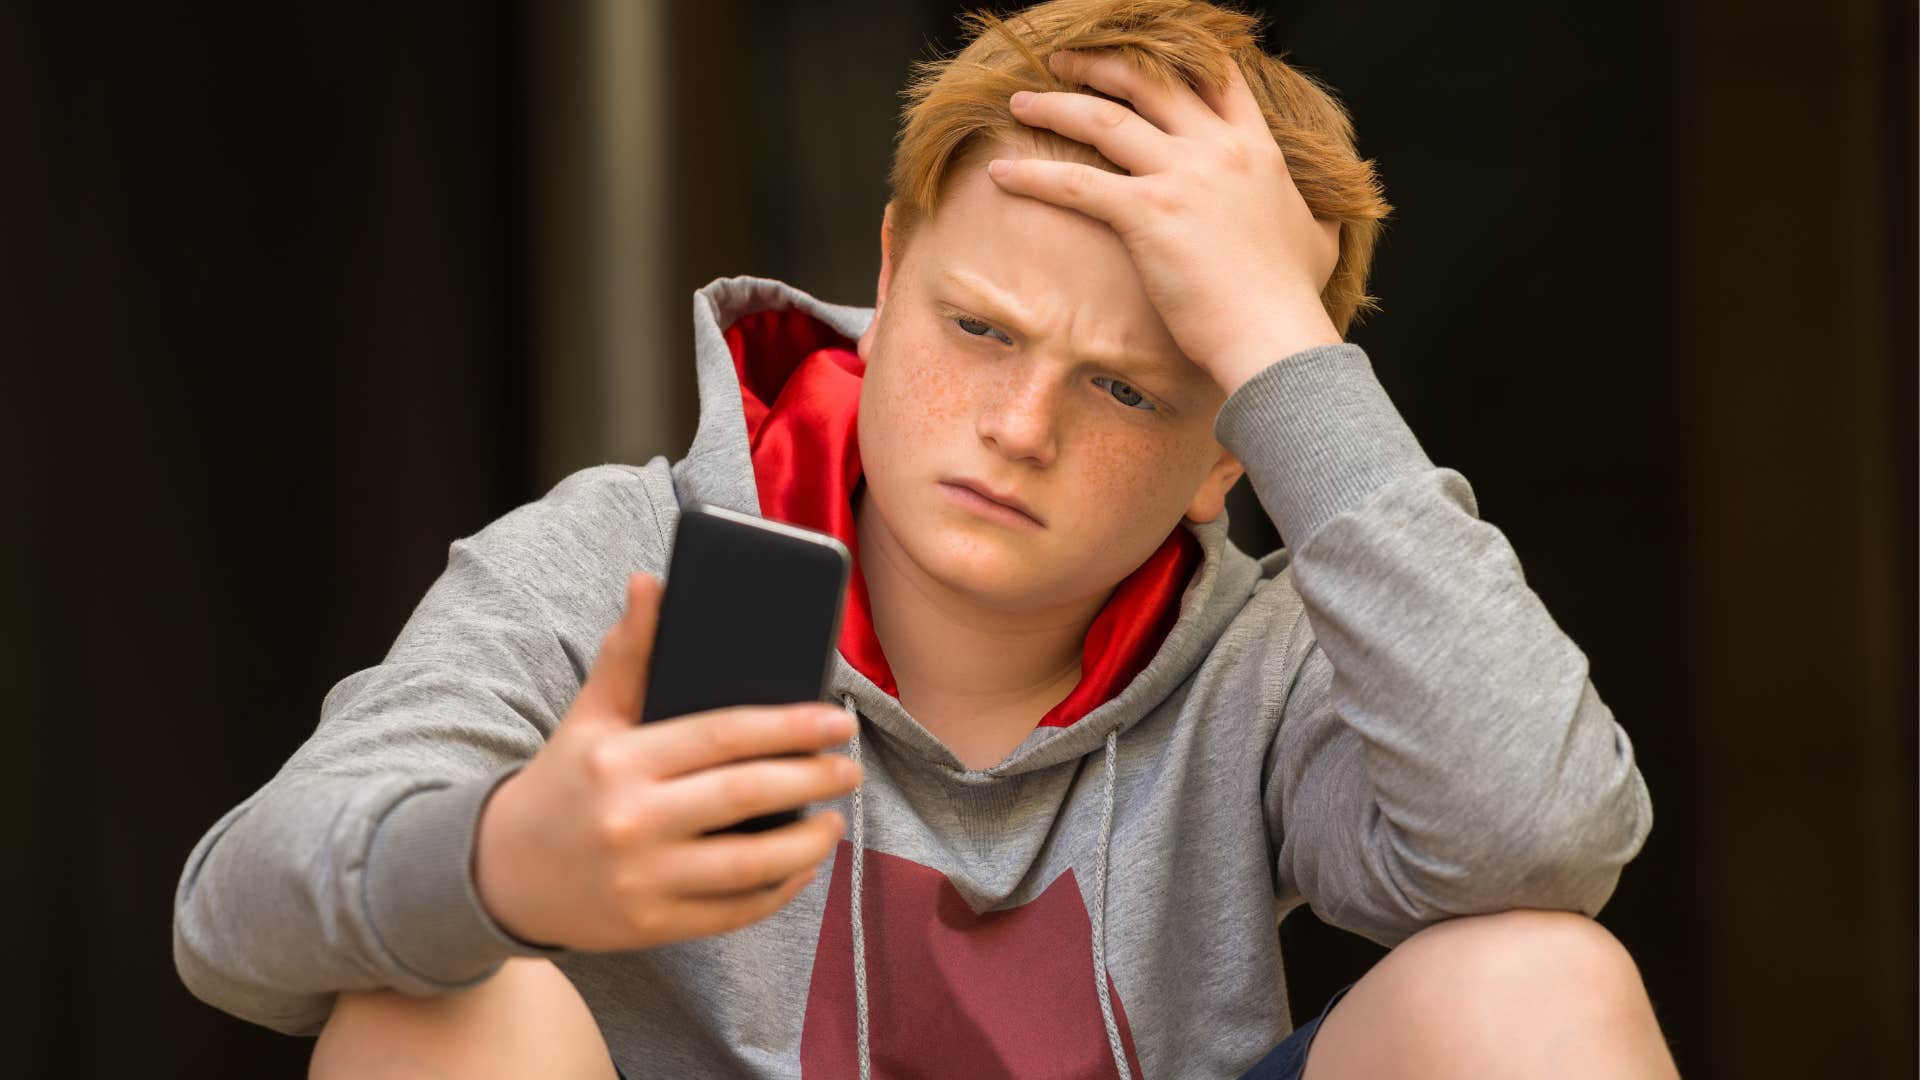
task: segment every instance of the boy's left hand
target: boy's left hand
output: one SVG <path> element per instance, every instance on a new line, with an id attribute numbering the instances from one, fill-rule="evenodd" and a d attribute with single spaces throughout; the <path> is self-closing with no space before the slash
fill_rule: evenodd
<path id="1" fill-rule="evenodd" d="M 1049 61 L 1056 74 L 1131 103 L 1132 107 L 1076 91 L 1015 94 L 1010 105 L 1015 119 L 1091 145 L 1132 175 L 1118 175 L 1088 165 L 1037 158 L 1004 159 L 1005 172 L 987 171 L 1003 191 L 1038 198 L 1109 223 L 1130 252 L 1151 301 L 1181 350 L 1230 393 L 1264 367 L 1304 348 L 1342 341 L 1319 299 L 1338 256 L 1338 223 L 1314 218 L 1291 180 L 1282 152 L 1272 136 L 1237 63 L 1229 63 L 1231 82 L 1223 94 L 1206 85 L 1164 87 L 1111 52 L 1054 53 Z"/>

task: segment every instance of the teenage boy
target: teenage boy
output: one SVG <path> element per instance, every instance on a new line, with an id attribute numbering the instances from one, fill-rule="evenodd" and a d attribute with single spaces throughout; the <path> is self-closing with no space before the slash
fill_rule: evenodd
<path id="1" fill-rule="evenodd" d="M 1055 0 L 1005 22 L 979 15 L 965 51 L 921 70 L 895 159 L 874 310 L 829 305 L 774 280 L 722 278 L 695 295 L 700 429 L 683 459 L 588 469 L 460 542 L 382 664 L 346 678 L 326 696 L 319 728 L 274 780 L 217 824 L 190 857 L 177 900 L 175 957 L 190 988 L 236 1016 L 320 1038 L 316 1075 L 422 1075 L 839 1076 L 1673 1076 L 1633 960 L 1593 919 L 1651 828 L 1650 803 L 1627 739 L 1460 473 L 1430 463 L 1344 330 L 1366 303 L 1364 280 L 1384 202 L 1337 103 L 1253 42 L 1254 18 L 1200 3 Z M 829 705 L 727 709 L 636 728 L 664 566 L 680 506 L 695 499 L 835 533 L 857 553 Z M 1393 950 L 1314 1022 L 1292 1031 L 1275 923 L 1297 904 Z M 1223 499 L 1244 470 L 1289 545 L 1256 560 L 1227 543 Z M 812 812 L 763 835 L 702 835 L 713 826 L 786 806 Z"/>

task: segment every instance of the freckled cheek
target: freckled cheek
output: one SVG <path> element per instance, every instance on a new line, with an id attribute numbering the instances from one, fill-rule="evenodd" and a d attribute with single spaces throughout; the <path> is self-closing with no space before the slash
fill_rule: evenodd
<path id="1" fill-rule="evenodd" d="M 957 425 L 969 424 L 977 389 L 968 383 L 964 372 L 936 346 L 921 342 L 894 340 L 883 357 L 869 367 L 862 386 L 862 431 L 883 437 L 889 456 L 913 457 L 924 451 L 952 444 Z"/>
<path id="2" fill-rule="evenodd" d="M 943 429 L 973 414 L 978 390 L 953 363 L 941 363 L 935 355 L 924 365 L 916 379 L 919 396 L 918 408 L 930 423 L 938 424 Z"/>
<path id="3" fill-rule="evenodd" d="M 1179 496 L 1184 503 L 1185 494 L 1175 491 L 1181 483 L 1180 459 L 1174 456 L 1167 442 L 1142 432 L 1120 431 L 1089 432 L 1079 451 L 1081 482 L 1085 490 L 1101 492 L 1100 503 L 1108 508 L 1113 517 L 1130 517 L 1144 510 L 1142 499 L 1156 505 Z"/>

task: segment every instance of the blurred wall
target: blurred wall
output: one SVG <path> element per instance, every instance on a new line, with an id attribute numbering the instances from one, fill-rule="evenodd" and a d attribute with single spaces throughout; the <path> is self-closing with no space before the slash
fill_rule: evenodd
<path id="1" fill-rule="evenodd" d="M 1695 682 L 1691 723 L 1703 752 L 1697 775 L 1702 880 L 1714 1051 L 1730 1074 L 1914 1075 L 1915 567 L 1913 540 L 1915 362 L 1914 8 L 1849 0 L 1806 11 L 1704 1 L 1676 13 L 1675 37 L 1694 72 L 1674 104 L 1677 271 L 1686 305 L 1679 326 L 1690 382 L 1682 396 L 1691 450 L 1684 490 L 1694 542 L 1687 554 L 1687 602 L 1696 615 L 1687 648 Z M 1755 1039 L 1755 1020 L 1785 1005 L 1793 1037 Z"/>
<path id="2" fill-rule="evenodd" d="M 310 3 L 255 5 L 0 5 L 0 130 L 9 134 L 0 180 L 5 467 L 1 671 L 12 752 L 7 757 L 8 911 L 17 968 L 7 1022 L 8 1073 L 23 1076 L 302 1076 L 310 1045 L 232 1020 L 190 998 L 172 971 L 170 896 L 192 843 L 224 812 L 266 781 L 313 726 L 323 694 L 340 677 L 376 662 L 446 559 L 448 544 L 538 493 L 531 474 L 522 83 L 517 10 L 505 5 L 435 4 L 356 8 Z"/>
<path id="3" fill-rule="evenodd" d="M 445 559 L 446 546 L 587 463 L 679 454 L 692 430 L 690 293 L 722 273 L 778 276 L 831 301 L 871 304 L 886 167 L 908 61 L 957 44 L 950 3 L 566 2 L 354 8 L 306 3 L 234 11 L 54 5 L 0 8 L 0 129 L 21 133 L 0 190 L 7 213 L 0 463 L 19 510 L 0 527 L 0 676 L 15 711 L 9 885 L 31 995 L 9 1018 L 31 1074 L 253 1075 L 299 1071 L 309 1047 L 214 1013 L 179 987 L 168 956 L 169 895 L 189 847 L 219 814 L 260 785 L 310 729 L 326 688 L 379 657 Z M 1594 11 L 1538 5 L 1272 5 L 1268 42 L 1339 89 L 1396 207 L 1372 282 L 1385 308 L 1354 334 L 1433 458 L 1468 476 L 1630 735 L 1655 797 L 1655 831 L 1601 918 L 1635 952 L 1685 1076 L 1915 1075 L 1915 29 L 1911 6 L 1851 0 L 1825 5 L 1640 2 Z M 1364 971 L 1380 950 L 1298 913 L 1282 929 L 1299 1011 Z M 1242 486 L 1233 505 L 1236 540 L 1256 552 L 1280 542 Z"/>
<path id="4" fill-rule="evenodd" d="M 668 278 L 677 261 L 669 245 L 672 213 L 667 186 L 672 170 L 669 98 L 661 89 L 668 47 L 665 6 L 624 0 L 570 0 L 523 6 L 521 59 L 526 69 L 526 216 L 533 393 L 535 476 L 543 490 L 577 469 L 610 461 L 644 462 L 659 453 L 677 458 L 692 437 L 691 379 L 681 335 L 661 332 L 661 327 L 688 323 L 679 283 Z"/>

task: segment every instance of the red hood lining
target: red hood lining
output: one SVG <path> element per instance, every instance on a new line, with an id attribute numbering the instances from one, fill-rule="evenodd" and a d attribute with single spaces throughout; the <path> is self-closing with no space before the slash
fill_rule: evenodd
<path id="1" fill-rule="evenodd" d="M 724 330 L 742 392 L 749 448 L 763 517 L 826 532 L 845 543 L 854 557 L 838 650 L 852 666 L 896 699 L 899 691 L 874 631 L 865 582 L 860 569 L 854 511 L 862 478 L 856 426 L 863 365 L 851 341 L 804 310 L 761 310 L 741 317 Z M 1186 528 L 1176 525 L 1157 550 L 1119 585 L 1090 626 L 1084 642 L 1080 683 L 1039 721 L 1039 726 L 1067 727 L 1123 690 L 1156 654 L 1177 619 L 1180 599 L 1203 557 L 1199 543 Z"/>

